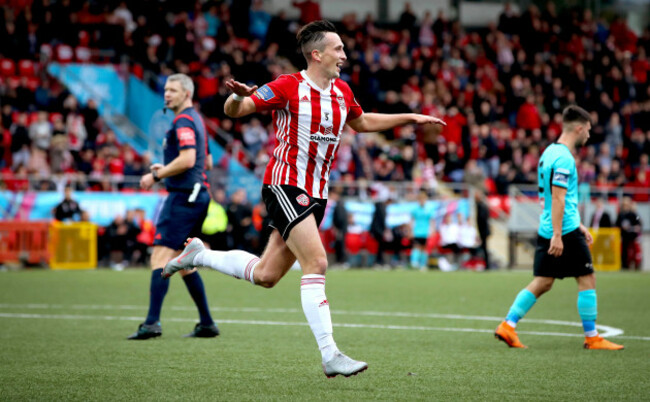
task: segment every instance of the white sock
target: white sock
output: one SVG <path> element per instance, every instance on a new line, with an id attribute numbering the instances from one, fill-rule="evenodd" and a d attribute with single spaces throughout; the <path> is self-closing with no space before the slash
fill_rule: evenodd
<path id="1" fill-rule="evenodd" d="M 512 328 L 516 328 L 517 324 L 516 322 L 510 320 L 506 320 L 507 324 L 511 326 Z"/>
<path id="2" fill-rule="evenodd" d="M 196 255 L 193 262 L 194 266 L 202 266 L 211 268 L 227 275 L 233 276 L 238 279 L 245 279 L 254 284 L 253 273 L 256 266 L 260 260 L 257 256 L 242 250 L 219 251 L 213 250 L 204 250 Z"/>
<path id="3" fill-rule="evenodd" d="M 329 304 L 326 298 L 325 291 L 325 276 L 316 274 L 303 275 L 301 281 L 301 298 L 303 310 L 312 331 L 315 337 L 322 355 L 322 361 L 325 362 L 331 359 L 336 351 L 338 350 L 334 341 Z"/>

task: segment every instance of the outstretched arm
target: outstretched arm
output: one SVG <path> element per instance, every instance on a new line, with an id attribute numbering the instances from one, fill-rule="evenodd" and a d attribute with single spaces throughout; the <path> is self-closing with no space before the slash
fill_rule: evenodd
<path id="1" fill-rule="evenodd" d="M 358 132 L 373 132 L 386 130 L 407 124 L 439 124 L 445 126 L 446 124 L 441 119 L 431 116 L 412 113 L 398 114 L 368 113 L 364 113 L 356 119 L 347 122 L 351 128 Z"/>
<path id="2" fill-rule="evenodd" d="M 257 85 L 250 87 L 233 79 L 230 79 L 225 82 L 227 88 L 233 91 L 233 93 L 226 101 L 224 105 L 224 111 L 227 116 L 235 118 L 243 117 L 256 111 L 256 105 L 250 97 L 258 87 Z M 245 98 L 242 100 L 235 100 L 234 94 Z"/>

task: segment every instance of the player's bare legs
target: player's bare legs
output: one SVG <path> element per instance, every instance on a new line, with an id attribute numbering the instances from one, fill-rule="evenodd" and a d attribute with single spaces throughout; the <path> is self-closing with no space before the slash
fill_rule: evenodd
<path id="1" fill-rule="evenodd" d="M 330 378 L 340 374 L 346 376 L 354 375 L 368 368 L 367 363 L 353 360 L 339 351 L 334 341 L 329 304 L 325 294 L 325 275 L 328 265 L 326 253 L 322 243 L 314 216 L 310 215 L 293 228 L 286 243 L 288 247 L 298 260 L 303 270 L 303 275 L 301 279 L 301 300 L 304 313 L 315 337 L 322 355 L 323 372 Z"/>
<path id="2" fill-rule="evenodd" d="M 177 271 L 194 266 L 206 266 L 228 275 L 247 280 L 256 285 L 267 288 L 273 288 L 286 274 L 298 258 L 303 270 L 303 276 L 301 282 L 301 298 L 304 312 L 321 351 L 324 371 L 328 378 L 340 374 L 347 376 L 353 375 L 366 369 L 367 363 L 354 361 L 340 352 L 337 348 L 332 336 L 332 327 L 329 306 L 325 293 L 325 274 L 327 267 L 326 253 L 322 244 L 314 216 L 310 215 L 293 228 L 286 243 L 277 230 L 273 231 L 265 250 L 260 258 L 252 254 L 239 250 L 224 251 L 206 250 L 198 239 L 191 239 L 183 252 L 193 258 L 191 263 L 166 264 L 165 273 L 170 275 Z"/>
<path id="3" fill-rule="evenodd" d="M 303 274 L 307 275 L 312 274 L 325 275 L 328 265 L 326 253 L 321 240 L 314 216 L 310 215 L 295 226 L 292 230 L 286 242 L 287 246 L 295 256 L 301 265 Z"/>
<path id="4" fill-rule="evenodd" d="M 285 276 L 295 262 L 296 258 L 280 234 L 277 230 L 273 230 L 266 247 L 253 273 L 253 280 L 255 284 L 267 288 L 272 288 L 279 282 L 281 278 Z"/>
<path id="5" fill-rule="evenodd" d="M 596 279 L 595 274 L 591 274 L 587 275 L 576 277 L 576 281 L 578 286 L 578 291 L 582 291 L 586 290 L 595 289 L 596 287 Z"/>
<path id="6" fill-rule="evenodd" d="M 549 277 L 544 277 L 538 276 L 534 278 L 526 288 L 529 291 L 537 298 L 538 298 L 542 295 L 547 292 L 552 288 L 555 278 Z"/>

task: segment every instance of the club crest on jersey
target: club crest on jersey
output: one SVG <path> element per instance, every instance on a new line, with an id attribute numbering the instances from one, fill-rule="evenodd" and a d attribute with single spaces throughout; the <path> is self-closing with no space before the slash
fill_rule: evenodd
<path id="1" fill-rule="evenodd" d="M 296 200 L 300 205 L 305 207 L 309 205 L 310 203 L 309 197 L 305 194 L 300 194 L 300 195 L 296 197 Z"/>
<path id="2" fill-rule="evenodd" d="M 264 101 L 268 101 L 274 98 L 276 96 L 268 85 L 265 85 L 255 91 L 254 95 L 259 98 L 259 99 Z"/>
<path id="3" fill-rule="evenodd" d="M 337 101 L 339 104 L 341 109 L 345 109 L 346 108 L 345 99 L 343 96 L 339 96 L 337 97 Z"/>

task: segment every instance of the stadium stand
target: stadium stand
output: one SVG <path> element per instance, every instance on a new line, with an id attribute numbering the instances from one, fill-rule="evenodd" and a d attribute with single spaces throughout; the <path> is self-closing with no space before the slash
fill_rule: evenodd
<path id="1" fill-rule="evenodd" d="M 557 12 L 551 1 L 544 11 L 532 5 L 519 14 L 508 8 L 488 28 L 469 29 L 439 13 L 434 17 L 429 13 L 419 18 L 405 10 L 398 22 L 382 23 L 349 12 L 336 23 L 346 46 L 348 62 L 342 73 L 366 111 L 431 113 L 445 118 L 447 129 L 406 127 L 383 133 L 345 133 L 337 161 L 331 172 L 333 184 L 385 182 L 407 181 L 435 188 L 437 182 L 465 183 L 487 191 L 494 216 L 509 211 L 508 189 L 511 184 L 535 184 L 537 160 L 545 147 L 559 136 L 562 107 L 575 102 L 591 111 L 594 124 L 589 144 L 581 149 L 577 161 L 581 182 L 590 183 L 599 194 L 613 197 L 620 187 L 643 189 L 650 187 L 650 60 L 650 27 L 637 36 L 621 17 L 606 19 L 586 9 L 572 8 Z M 3 189 L 12 190 L 52 190 L 73 179 L 78 189 L 134 191 L 150 156 L 137 154 L 128 144 L 121 144 L 103 122 L 94 101 L 81 106 L 64 86 L 45 72 L 49 62 L 128 65 L 129 70 L 158 92 L 172 71 L 191 74 L 197 84 L 196 101 L 209 122 L 211 134 L 219 133 L 231 158 L 235 158 L 260 175 L 275 141 L 269 116 L 234 123 L 224 115 L 222 105 L 228 93 L 223 84 L 228 77 L 259 84 L 304 67 L 302 57 L 295 49 L 295 32 L 301 22 L 288 19 L 284 10 L 270 15 L 262 1 L 128 2 L 23 0 L 0 2 L 0 62 L 1 125 L 0 130 L 0 165 Z M 300 20 L 310 20 L 321 12 L 303 7 Z M 645 192 L 631 193 L 636 201 L 647 202 L 649 197 Z M 346 195 L 360 195 L 352 189 Z"/>

